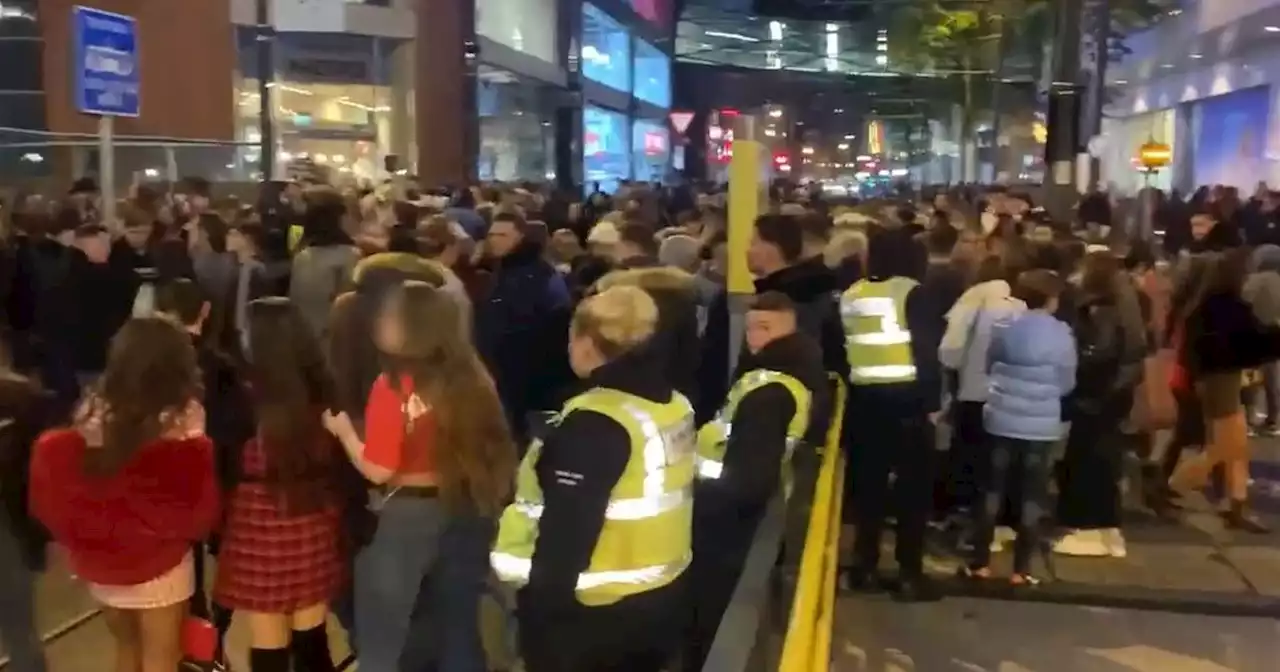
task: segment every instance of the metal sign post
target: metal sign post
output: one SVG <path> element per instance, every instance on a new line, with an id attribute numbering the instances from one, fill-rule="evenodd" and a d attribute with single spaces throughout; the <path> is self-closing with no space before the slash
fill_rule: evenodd
<path id="1" fill-rule="evenodd" d="M 98 116 L 99 164 L 99 185 L 102 196 L 102 216 L 104 225 L 115 229 L 114 117 L 138 117 L 140 113 L 140 70 L 138 64 L 138 39 L 136 18 L 90 7 L 74 6 L 72 16 L 74 93 L 78 110 L 85 114 Z"/>

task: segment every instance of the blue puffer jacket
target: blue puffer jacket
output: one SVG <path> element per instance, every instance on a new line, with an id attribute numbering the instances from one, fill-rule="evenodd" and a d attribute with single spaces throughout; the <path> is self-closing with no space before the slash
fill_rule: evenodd
<path id="1" fill-rule="evenodd" d="M 1002 322 L 993 327 L 988 354 L 989 395 L 984 408 L 984 427 L 992 436 L 1039 441 L 1055 441 L 1063 437 L 1061 399 L 1074 389 L 1077 358 L 1075 339 L 1069 326 L 1043 311 L 1031 311 Z"/>

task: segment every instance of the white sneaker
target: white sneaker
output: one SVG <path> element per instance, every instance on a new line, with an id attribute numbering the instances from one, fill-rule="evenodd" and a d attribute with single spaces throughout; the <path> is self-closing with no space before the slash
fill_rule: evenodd
<path id="1" fill-rule="evenodd" d="M 1071 556 L 1084 557 L 1106 557 L 1111 555 L 1102 530 L 1076 530 L 1059 539 L 1054 545 L 1053 549 L 1055 553 Z"/>
<path id="2" fill-rule="evenodd" d="M 1010 543 L 1016 539 L 1016 533 L 1011 527 L 1005 526 L 997 526 L 993 532 L 993 537 L 989 549 L 991 553 L 1000 553 L 1004 551 L 1006 545 Z"/>
<path id="3" fill-rule="evenodd" d="M 1114 558 L 1123 558 L 1127 557 L 1127 551 L 1125 539 L 1120 528 L 1109 528 L 1101 531 L 1103 536 L 1104 543 L 1110 556 Z"/>

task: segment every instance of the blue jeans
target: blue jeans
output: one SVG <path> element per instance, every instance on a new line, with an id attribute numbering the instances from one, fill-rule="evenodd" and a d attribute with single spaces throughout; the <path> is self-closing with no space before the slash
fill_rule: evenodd
<path id="1" fill-rule="evenodd" d="M 1014 545 L 1014 573 L 1029 574 L 1034 553 L 1040 541 L 1039 533 L 1045 517 L 1049 515 L 1048 500 L 1048 487 L 1051 469 L 1050 458 L 1053 442 L 993 437 L 991 443 L 989 480 L 986 484 L 982 505 L 974 512 L 976 533 L 970 566 L 974 569 L 986 568 L 990 561 L 990 547 L 994 534 L 994 522 L 1002 504 L 1011 493 L 1018 493 L 1017 501 L 1010 502 L 1020 510 Z"/>
<path id="2" fill-rule="evenodd" d="M 488 552 L 492 537 L 492 521 L 472 516 L 450 516 L 438 500 L 394 495 L 381 509 L 376 536 L 356 557 L 354 594 L 355 644 L 361 672 L 485 672 L 487 665 L 479 629 L 479 603 L 489 571 Z"/>
<path id="3" fill-rule="evenodd" d="M 36 575 L 26 566 L 18 541 L 6 527 L 4 523 L 0 523 L 0 633 L 10 658 L 8 669 L 14 672 L 44 672 L 46 665 L 41 640 L 36 630 L 34 607 Z"/>

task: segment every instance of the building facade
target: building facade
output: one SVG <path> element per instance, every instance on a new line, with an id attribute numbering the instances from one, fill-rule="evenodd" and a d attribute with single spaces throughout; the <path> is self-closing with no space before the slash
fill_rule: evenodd
<path id="1" fill-rule="evenodd" d="M 1280 181 L 1280 0 L 1196 0 L 1173 12 L 1147 31 L 1128 37 L 1126 44 L 1134 52 L 1108 71 L 1108 83 L 1114 93 L 1106 109 L 1102 135 L 1093 147 L 1101 160 L 1102 180 L 1121 193 L 1131 193 L 1146 185 L 1189 192 L 1203 185 L 1223 184 L 1239 188 L 1247 196 L 1261 180 L 1276 188 Z M 1173 147 L 1173 165 L 1154 174 L 1138 172 L 1135 160 L 1140 145 L 1153 140 Z"/>
<path id="2" fill-rule="evenodd" d="M 293 160 L 304 158 L 337 174 L 371 179 L 398 171 L 417 174 L 425 185 L 459 184 L 478 179 L 581 182 L 664 177 L 669 163 L 670 48 L 675 25 L 669 0 L 270 0 L 275 34 L 268 90 L 279 177 Z M 79 174 L 94 163 L 84 150 L 92 144 L 96 121 L 74 109 L 71 8 L 84 4 L 137 18 L 143 113 L 117 123 L 117 156 L 127 184 L 129 171 L 152 177 L 163 167 L 165 142 L 181 147 L 179 170 L 223 180 L 260 179 L 260 62 L 255 0 L 3 0 L 0 4 L 0 55 L 6 65 L 0 77 L 0 175 L 50 173 Z"/>

